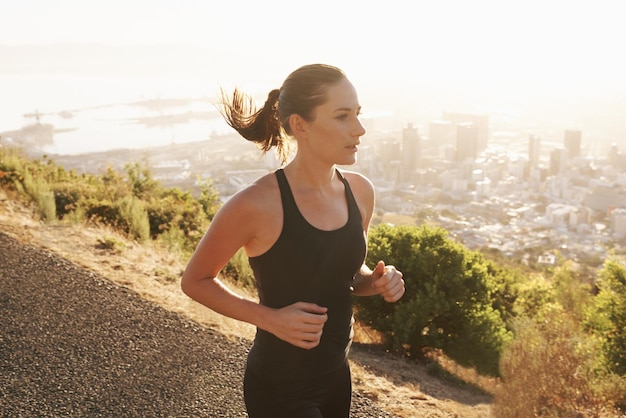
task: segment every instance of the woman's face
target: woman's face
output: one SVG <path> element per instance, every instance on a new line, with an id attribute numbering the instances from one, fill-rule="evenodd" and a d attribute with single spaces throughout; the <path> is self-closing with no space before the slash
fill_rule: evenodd
<path id="1" fill-rule="evenodd" d="M 355 88 L 348 80 L 344 80 L 326 90 L 327 101 L 314 109 L 312 121 L 307 123 L 306 147 L 318 157 L 331 164 L 348 165 L 355 163 L 360 138 L 366 132 L 359 120 L 359 116 L 361 108 Z"/>

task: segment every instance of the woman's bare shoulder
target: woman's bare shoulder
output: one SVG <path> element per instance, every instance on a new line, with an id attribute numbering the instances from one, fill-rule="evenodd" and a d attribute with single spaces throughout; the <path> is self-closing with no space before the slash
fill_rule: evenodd
<path id="1" fill-rule="evenodd" d="M 278 200 L 275 197 L 279 196 L 279 190 L 275 174 L 273 172 L 262 176 L 249 185 L 233 195 L 224 206 L 235 207 L 239 210 L 250 211 L 255 211 L 272 209 Z"/>
<path id="2" fill-rule="evenodd" d="M 363 193 L 367 195 L 371 194 L 373 198 L 374 188 L 373 183 L 367 177 L 362 174 L 358 172 L 352 171 L 346 171 L 342 170 L 341 172 L 344 177 L 349 183 L 351 188 L 354 192 L 359 194 Z"/>
<path id="3" fill-rule="evenodd" d="M 340 171 L 348 182 L 361 213 L 364 223 L 364 228 L 366 231 L 373 213 L 375 201 L 375 191 L 373 183 L 365 176 L 360 173 L 352 171 Z"/>

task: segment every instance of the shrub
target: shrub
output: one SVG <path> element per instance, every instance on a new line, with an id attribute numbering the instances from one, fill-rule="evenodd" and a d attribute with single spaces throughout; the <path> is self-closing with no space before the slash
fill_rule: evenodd
<path id="1" fill-rule="evenodd" d="M 254 276 L 244 251 L 241 248 L 231 259 L 223 269 L 222 274 L 245 288 L 250 288 L 254 287 Z"/>
<path id="2" fill-rule="evenodd" d="M 480 254 L 468 250 L 447 238 L 445 231 L 437 228 L 408 226 L 396 227 L 381 225 L 370 230 L 368 264 L 372 265 L 381 259 L 403 271 L 407 293 L 395 304 L 386 303 L 382 298 L 355 298 L 358 320 L 383 333 L 387 344 L 391 349 L 402 351 L 413 357 L 423 358 L 425 349 L 439 348 L 463 366 L 474 367 L 480 372 L 497 375 L 499 354 L 510 337 L 500 313 L 496 308 L 496 299 L 491 296 L 497 291 L 498 278 L 490 276 L 492 271 Z"/>
<path id="3" fill-rule="evenodd" d="M 141 242 L 150 238 L 150 228 L 147 214 L 144 203 L 140 200 L 132 196 L 128 196 L 116 202 L 105 201 L 101 201 L 94 199 L 89 199 L 84 202 L 86 208 L 85 212 L 88 220 L 93 223 L 106 225 L 115 229 L 133 239 L 137 239 Z"/>
<path id="4" fill-rule="evenodd" d="M 24 176 L 23 185 L 26 192 L 36 204 L 39 214 L 43 220 L 50 221 L 56 220 L 56 206 L 53 194 L 47 182 L 41 178 L 33 178 L 29 171 L 25 171 Z"/>
<path id="5" fill-rule="evenodd" d="M 106 250 L 111 251 L 117 254 L 120 254 L 124 252 L 126 248 L 126 246 L 124 242 L 114 237 L 110 236 L 105 236 L 97 239 L 97 247 Z"/>
<path id="6" fill-rule="evenodd" d="M 522 317 L 539 318 L 544 310 L 548 307 L 556 304 L 556 299 L 553 288 L 548 281 L 543 276 L 534 274 L 527 277 L 526 280 L 518 284 L 517 288 L 518 292 L 518 296 L 515 302 L 514 307 L 515 316 Z"/>
<path id="7" fill-rule="evenodd" d="M 63 216 L 63 220 L 67 221 L 73 224 L 85 223 L 86 219 L 85 209 L 81 206 L 72 211 L 67 213 Z"/>
<path id="8" fill-rule="evenodd" d="M 594 342 L 583 334 L 575 321 L 563 313 L 555 310 L 548 321 L 538 322 L 528 319 L 520 319 L 515 324 L 515 338 L 502 355 L 500 369 L 502 380 L 494 396 L 493 411 L 497 418 L 521 418 L 542 416 L 549 417 L 588 417 L 615 416 L 616 393 L 619 393 L 620 380 L 610 380 L 597 369 L 597 359 Z"/>
<path id="9" fill-rule="evenodd" d="M 205 214 L 209 220 L 212 220 L 220 206 L 219 194 L 213 183 L 212 179 L 202 180 L 198 179 L 197 182 L 200 187 L 200 196 L 198 197 L 198 201 L 201 205 Z"/>
<path id="10" fill-rule="evenodd" d="M 116 212 L 111 201 L 105 200 L 100 200 L 93 198 L 89 198 L 84 201 L 83 204 L 85 208 L 85 214 L 89 222 L 106 225 L 114 228 L 117 227 L 118 221 Z"/>
<path id="11" fill-rule="evenodd" d="M 607 260 L 600 272 L 597 286 L 599 290 L 594 302 L 594 306 L 590 309 L 586 322 L 590 328 L 594 330 L 602 342 L 603 351 L 608 369 L 622 376 L 626 376 L 626 318 L 626 268 L 616 257 Z"/>
<path id="12" fill-rule="evenodd" d="M 147 209 L 150 216 L 151 233 L 155 237 L 163 231 L 175 226 L 181 229 L 185 235 L 192 235 L 198 232 L 204 232 L 207 225 L 208 221 L 201 203 L 197 200 L 193 198 L 189 192 L 184 192 L 176 188 L 166 189 L 160 194 L 151 198 L 148 204 Z"/>
<path id="13" fill-rule="evenodd" d="M 146 163 L 131 162 L 125 165 L 125 176 L 110 167 L 100 176 L 76 173 L 55 165 L 53 161 L 44 156 L 43 160 L 28 160 L 19 149 L 3 147 L 0 151 L 0 186 L 16 192 L 17 196 L 24 195 L 36 203 L 41 217 L 46 220 L 63 219 L 71 221 L 86 221 L 108 226 L 141 241 L 151 238 L 155 239 L 161 234 L 174 229 L 166 240 L 180 239 L 180 250 L 187 254 L 192 251 L 206 229 L 219 204 L 218 194 L 210 179 L 201 183 L 200 197 L 196 199 L 189 193 L 176 188 L 166 189 L 160 182 L 152 178 L 151 172 Z"/>
<path id="14" fill-rule="evenodd" d="M 146 212 L 144 203 L 140 200 L 131 196 L 129 196 L 115 203 L 114 206 L 118 213 L 118 221 L 117 226 L 120 228 L 131 237 L 140 241 L 147 241 L 150 237 L 150 227 L 147 212 Z"/>
<path id="15" fill-rule="evenodd" d="M 187 251 L 184 246 L 185 239 L 184 238 L 184 234 L 181 230 L 176 227 L 172 227 L 164 231 L 158 235 L 157 240 L 162 243 L 171 251 L 183 257 L 188 258 L 191 254 L 191 252 Z"/>
<path id="16" fill-rule="evenodd" d="M 140 199 L 147 200 L 152 196 L 159 195 L 163 188 L 160 182 L 152 178 L 152 174 L 147 161 L 141 162 L 131 162 L 126 164 L 124 168 L 126 173 L 128 183 L 134 196 Z"/>
<path id="17" fill-rule="evenodd" d="M 53 189 L 54 191 L 55 204 L 57 216 L 62 219 L 67 214 L 77 209 L 78 205 L 77 205 L 81 195 L 78 190 L 67 183 L 63 184 L 55 185 Z"/>

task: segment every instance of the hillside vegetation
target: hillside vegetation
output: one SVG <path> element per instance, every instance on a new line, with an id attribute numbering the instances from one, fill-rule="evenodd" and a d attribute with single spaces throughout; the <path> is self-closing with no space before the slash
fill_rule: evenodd
<path id="1" fill-rule="evenodd" d="M 512 266 L 466 248 L 448 237 L 446 231 L 436 227 L 412 225 L 394 226 L 376 221 L 369 233 L 368 264 L 383 259 L 403 271 L 407 285 L 407 294 L 397 304 L 387 304 L 378 298 L 355 298 L 357 327 L 389 353 L 418 364 L 427 364 L 432 374 L 447 374 L 445 364 L 452 364 L 495 382 L 486 389 L 493 397 L 492 411 L 496 417 L 565 416 L 611 417 L 623 416 L 626 409 L 626 290 L 626 265 L 623 258 L 609 254 L 593 284 L 580 279 L 573 262 L 560 259 L 558 265 L 544 271 Z M 2 148 L 0 152 L 0 188 L 10 197 L 33 205 L 42 221 L 106 227 L 137 243 L 155 242 L 165 247 L 180 260 L 187 259 L 219 207 L 218 193 L 210 182 L 201 183 L 197 193 L 164 187 L 152 177 L 149 166 L 138 162 L 129 162 L 122 173 L 109 169 L 97 176 L 67 171 L 46 157 L 39 160 L 28 159 L 18 149 Z M 221 273 L 243 291 L 254 292 L 251 273 L 244 255 L 239 253 Z M 126 243 L 111 236 L 98 237 L 100 247 L 123 254 Z"/>

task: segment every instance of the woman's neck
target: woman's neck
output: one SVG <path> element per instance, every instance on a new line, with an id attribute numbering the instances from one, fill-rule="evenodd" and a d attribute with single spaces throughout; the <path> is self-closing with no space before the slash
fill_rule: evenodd
<path id="1" fill-rule="evenodd" d="M 314 163 L 295 158 L 283 169 L 291 182 L 293 187 L 300 187 L 313 190 L 323 191 L 328 189 L 333 186 L 333 182 L 336 177 L 336 168 L 334 164 L 330 165 L 312 164 Z"/>

